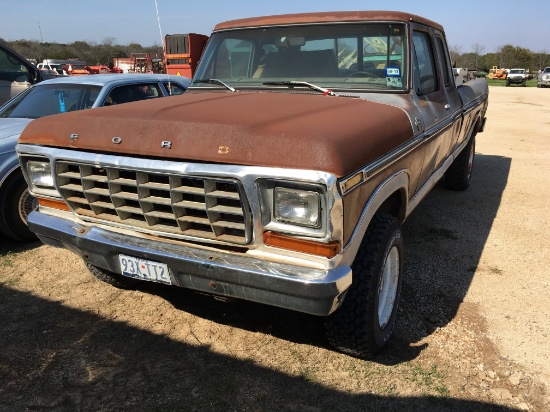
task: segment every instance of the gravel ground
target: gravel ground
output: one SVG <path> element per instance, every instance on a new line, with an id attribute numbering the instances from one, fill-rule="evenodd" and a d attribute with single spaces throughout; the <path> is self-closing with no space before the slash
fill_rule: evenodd
<path id="1" fill-rule="evenodd" d="M 36 243 L 24 246 L 0 239 L 0 358 L 0 411 L 211 411 L 459 410 L 499 411 L 522 410 L 541 411 L 550 410 L 550 364 L 548 346 L 550 330 L 548 204 L 550 93 L 549 89 L 491 87 L 487 131 L 478 135 L 474 178 L 467 192 L 451 192 L 438 185 L 405 223 L 406 275 L 396 335 L 384 352 L 372 361 L 363 361 L 333 351 L 326 343 L 319 318 L 241 301 L 222 301 L 181 289 L 142 284 L 135 290 L 117 290 L 91 277 L 75 254 Z"/>

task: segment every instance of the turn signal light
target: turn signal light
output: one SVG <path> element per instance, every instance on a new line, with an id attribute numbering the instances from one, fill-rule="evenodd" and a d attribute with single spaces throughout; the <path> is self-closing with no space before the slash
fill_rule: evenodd
<path id="1" fill-rule="evenodd" d="M 42 206 L 57 209 L 66 211 L 70 211 L 70 209 L 67 204 L 63 201 L 59 200 L 41 198 L 37 198 L 38 200 L 39 205 Z"/>
<path id="2" fill-rule="evenodd" d="M 320 243 L 308 240 L 298 239 L 292 237 L 271 232 L 265 232 L 263 238 L 264 244 L 271 246 L 289 250 L 292 250 L 304 253 L 322 256 L 327 258 L 331 258 L 337 255 L 339 250 L 339 243 L 335 241 L 327 243 Z"/>

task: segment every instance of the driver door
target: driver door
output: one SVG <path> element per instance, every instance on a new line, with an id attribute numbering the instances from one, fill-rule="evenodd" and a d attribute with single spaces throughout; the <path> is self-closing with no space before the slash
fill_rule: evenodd
<path id="1" fill-rule="evenodd" d="M 0 50 L 0 105 L 20 93 L 31 85 L 31 76 L 26 62 L 23 61 L 8 50 L 2 47 Z"/>

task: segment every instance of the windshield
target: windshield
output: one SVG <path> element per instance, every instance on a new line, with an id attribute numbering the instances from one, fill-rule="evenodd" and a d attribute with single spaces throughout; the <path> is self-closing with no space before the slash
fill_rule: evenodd
<path id="1" fill-rule="evenodd" d="M 29 118 L 33 119 L 49 115 L 84 109 L 92 107 L 101 90 L 101 86 L 65 84 L 52 84 L 48 85 L 41 85 L 28 89 L 20 94 L 0 111 L 0 118 Z"/>
<path id="2" fill-rule="evenodd" d="M 510 72 L 510 74 L 524 74 L 525 72 L 525 70 L 523 69 L 511 69 Z"/>
<path id="3" fill-rule="evenodd" d="M 204 53 L 194 79 L 198 80 L 211 79 L 218 79 L 236 88 L 261 87 L 265 83 L 287 81 L 303 81 L 331 89 L 370 89 L 401 90 L 407 87 L 406 83 L 405 26 L 401 24 L 378 24 L 367 24 L 316 25 L 262 28 L 218 32 L 213 34 Z M 192 86 L 220 88 L 220 85 L 202 83 L 195 81 Z"/>

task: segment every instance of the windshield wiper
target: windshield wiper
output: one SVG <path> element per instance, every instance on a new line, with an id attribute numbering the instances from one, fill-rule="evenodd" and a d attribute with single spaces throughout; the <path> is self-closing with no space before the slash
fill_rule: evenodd
<path id="1" fill-rule="evenodd" d="M 266 82 L 262 85 L 282 86 L 286 86 L 290 87 L 301 86 L 323 93 L 323 95 L 338 96 L 338 94 L 328 89 L 306 82 L 302 81 L 276 81 L 272 82 Z"/>
<path id="2" fill-rule="evenodd" d="M 237 90 L 231 86 L 218 79 L 200 79 L 196 80 L 193 80 L 193 83 L 204 83 L 215 84 L 220 85 L 224 87 L 232 92 L 236 92 Z"/>

